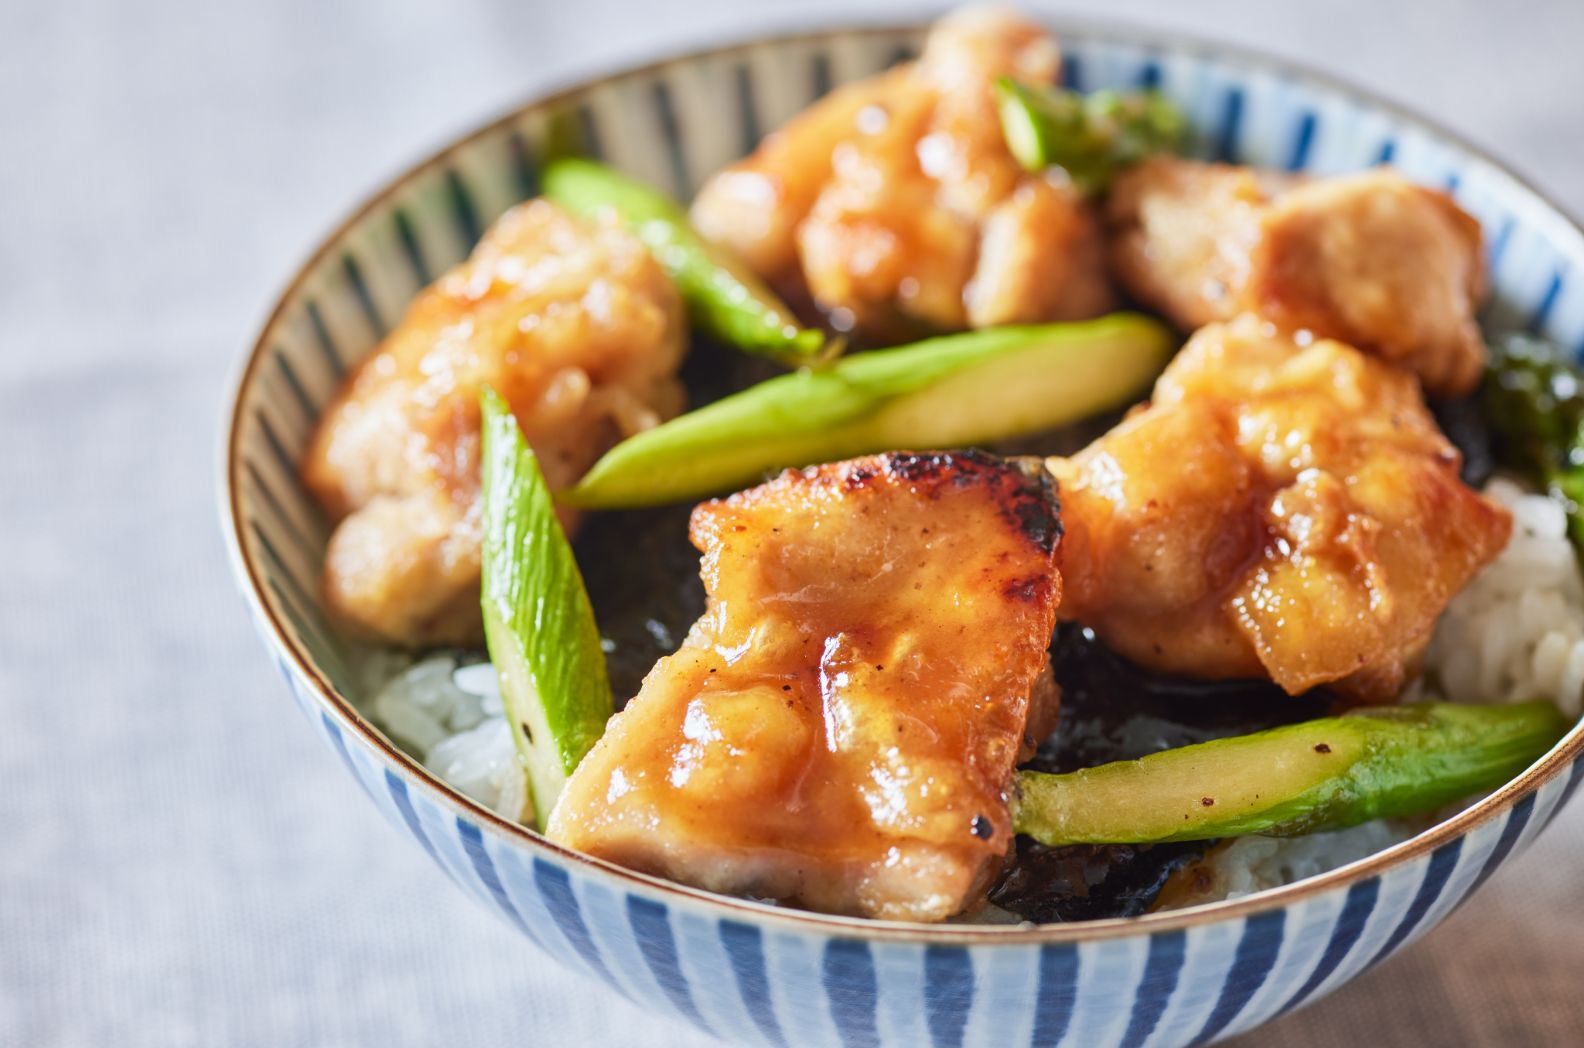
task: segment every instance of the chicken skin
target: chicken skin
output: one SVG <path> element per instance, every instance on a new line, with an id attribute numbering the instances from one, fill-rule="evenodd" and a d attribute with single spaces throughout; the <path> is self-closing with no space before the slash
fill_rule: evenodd
<path id="1" fill-rule="evenodd" d="M 769 898 L 822 911 L 888 919 L 937 921 L 979 900 L 1013 840 L 1006 795 L 1015 761 L 1053 727 L 1057 698 L 1046 655 L 1061 587 L 1056 560 L 1059 527 L 1048 478 L 1039 470 L 972 453 L 891 453 L 787 473 L 759 487 L 697 507 L 690 523 L 710 601 L 678 652 L 660 661 L 571 778 L 549 820 L 550 839 L 621 864 L 715 891 Z"/>
<path id="2" fill-rule="evenodd" d="M 1270 678 L 1292 695 L 1324 684 L 1361 702 L 1394 698 L 1405 682 L 1446 602 L 1507 544 L 1511 515 L 1460 482 L 1460 455 L 1438 430 L 1412 376 L 1334 340 L 1297 345 L 1251 315 L 1200 330 L 1161 376 L 1151 402 L 1073 458 L 1049 460 L 1061 493 L 1065 531 L 1062 617 L 1088 624 L 1111 647 L 1148 669 L 1205 678 Z"/>
<path id="3" fill-rule="evenodd" d="M 752 155 L 715 176 L 698 194 L 691 216 L 702 233 L 733 248 L 769 281 L 809 294 L 835 326 L 885 340 L 1006 323 L 1079 319 L 1103 313 L 1112 303 L 1098 222 L 1080 194 L 1054 176 L 1049 179 L 1025 173 L 1005 146 L 993 96 L 993 82 L 1003 74 L 1042 84 L 1055 80 L 1060 54 L 1050 35 L 1014 13 L 972 7 L 947 16 L 932 30 L 920 59 L 834 92 L 770 137 Z"/>
<path id="4" fill-rule="evenodd" d="M 1430 393 L 1454 396 L 1470 392 L 1482 373 L 1486 353 L 1475 316 L 1485 285 L 1480 226 L 1444 193 L 1416 186 L 1389 169 L 1315 180 L 1158 156 L 1119 176 L 1107 205 L 1113 268 L 1125 288 L 1187 330 L 1252 311 L 1290 332 L 1306 331 L 1353 345 L 1415 372 Z"/>
<path id="5" fill-rule="evenodd" d="M 324 415 L 302 462 L 303 479 L 338 524 L 328 545 L 323 582 L 327 604 L 346 625 L 359 632 L 403 645 L 477 642 L 482 636 L 478 591 L 480 566 L 480 387 L 490 384 L 508 401 L 553 488 L 570 485 L 613 443 L 679 412 L 684 398 L 675 373 L 684 351 L 685 326 L 680 297 L 638 239 L 614 225 L 585 223 L 540 200 L 509 210 L 482 239 L 470 258 L 420 295 L 398 327 L 356 370 Z"/>

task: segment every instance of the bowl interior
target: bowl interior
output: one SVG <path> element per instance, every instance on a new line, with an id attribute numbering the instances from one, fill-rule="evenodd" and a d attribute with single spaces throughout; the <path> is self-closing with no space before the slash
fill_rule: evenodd
<path id="1" fill-rule="evenodd" d="M 467 136 L 399 178 L 364 205 L 318 249 L 285 291 L 242 371 L 225 451 L 226 508 L 240 573 L 281 656 L 319 684 L 331 713 L 372 740 L 379 732 L 357 712 L 368 687 L 361 670 L 367 652 L 336 634 L 319 603 L 318 576 L 330 528 L 297 478 L 297 463 L 316 419 L 349 369 L 396 323 L 417 291 L 463 258 L 479 235 L 506 208 L 537 193 L 540 157 L 571 144 L 681 197 L 832 86 L 867 75 L 914 53 L 923 35 L 919 26 L 835 31 L 733 46 L 649 66 L 555 94 Z M 1158 39 L 1137 32 L 1058 26 L 1068 84 L 1083 89 L 1153 85 L 1175 98 L 1191 117 L 1196 155 L 1296 170 L 1338 173 L 1389 161 L 1419 182 L 1447 188 L 1484 225 L 1494 295 L 1485 319 L 1489 327 L 1526 327 L 1584 352 L 1584 233 L 1516 177 L 1453 138 L 1408 114 L 1320 76 L 1287 70 L 1264 58 Z M 450 801 L 487 823 L 499 820 L 452 790 Z M 396 759 L 406 775 L 441 789 L 416 763 Z M 1576 730 L 1563 745 L 1576 750 L 1584 741 Z"/>

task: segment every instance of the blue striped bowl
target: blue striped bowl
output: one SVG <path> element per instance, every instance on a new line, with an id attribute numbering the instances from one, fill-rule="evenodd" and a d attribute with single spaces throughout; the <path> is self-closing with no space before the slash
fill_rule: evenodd
<path id="1" fill-rule="evenodd" d="M 1188 1045 L 1239 1033 L 1333 989 L 1423 934 L 1547 826 L 1584 775 L 1581 729 L 1503 790 L 1415 839 L 1332 873 L 1251 898 L 1141 918 L 1033 928 L 933 927 L 858 921 L 782 910 L 680 887 L 565 851 L 496 816 L 435 779 L 358 714 L 357 652 L 327 626 L 315 592 L 328 528 L 297 481 L 294 466 L 316 416 L 349 366 L 375 343 L 420 287 L 460 258 L 495 215 L 538 189 L 538 157 L 551 129 L 570 122 L 605 160 L 682 195 L 832 85 L 876 71 L 915 49 L 923 31 L 917 27 L 827 31 L 698 53 L 575 87 L 532 103 L 450 145 L 376 194 L 316 250 L 285 291 L 241 370 L 224 448 L 224 524 L 241 589 L 298 703 L 369 798 L 458 884 L 548 953 L 629 998 L 737 1043 L 785 1045 Z M 1154 83 L 1185 106 L 1199 132 L 1198 153 L 1294 169 L 1341 172 L 1389 159 L 1421 182 L 1448 187 L 1486 226 L 1496 295 L 1492 323 L 1526 325 L 1575 347 L 1584 343 L 1584 234 L 1552 205 L 1503 168 L 1434 126 L 1334 81 L 1240 52 L 1115 30 L 1070 27 L 1061 33 L 1068 81 L 1081 89 Z"/>

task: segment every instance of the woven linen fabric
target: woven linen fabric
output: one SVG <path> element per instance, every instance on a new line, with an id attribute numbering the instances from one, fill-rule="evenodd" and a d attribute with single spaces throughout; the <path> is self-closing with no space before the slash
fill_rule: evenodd
<path id="1" fill-rule="evenodd" d="M 378 816 L 293 709 L 231 586 L 216 522 L 215 441 L 229 378 L 272 294 L 327 226 L 385 177 L 447 136 L 546 87 L 641 57 L 782 27 L 916 15 L 916 4 L 721 0 L 535 2 L 218 4 L 80 0 L 0 6 L 0 963 L 0 1046 L 112 1046 L 695 1045 L 698 1034 L 637 1010 L 580 976 L 553 966 L 510 928 L 467 900 Z M 1575 1 L 1274 4 L 1252 0 L 1065 3 L 1061 14 L 1104 16 L 1260 46 L 1353 78 L 1468 134 L 1584 212 L 1583 64 L 1584 6 Z M 1320 1003 L 1236 1042 L 1278 1048 L 1372 1045 L 1558 1045 L 1576 1043 L 1584 1016 L 1584 804 L 1573 805 L 1538 843 L 1425 940 Z"/>

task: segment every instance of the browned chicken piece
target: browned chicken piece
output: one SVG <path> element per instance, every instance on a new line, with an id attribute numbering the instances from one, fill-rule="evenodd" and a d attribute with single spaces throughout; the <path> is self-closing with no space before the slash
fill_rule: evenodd
<path id="1" fill-rule="evenodd" d="M 1052 727 L 1058 698 L 1046 655 L 1061 590 L 1056 558 L 1059 529 L 1049 483 L 1036 464 L 1020 466 L 975 453 L 888 454 L 802 470 L 695 510 L 691 528 L 710 602 L 678 652 L 661 660 L 572 776 L 548 823 L 550 839 L 623 865 L 715 891 L 769 898 L 827 912 L 906 920 L 940 921 L 979 900 L 1013 840 L 1006 795 L 1015 761 Z"/>
<path id="2" fill-rule="evenodd" d="M 1458 395 L 1471 391 L 1482 371 L 1486 351 L 1474 318 L 1485 284 L 1480 226 L 1444 193 L 1414 185 L 1389 169 L 1312 180 L 1244 168 L 1157 157 L 1119 176 L 1107 205 L 1113 266 L 1121 282 L 1139 299 L 1161 310 L 1185 330 L 1252 311 L 1288 330 L 1344 341 L 1414 371 L 1432 394 Z"/>
<path id="3" fill-rule="evenodd" d="M 1004 144 L 991 86 L 1003 74 L 1046 84 L 1056 78 L 1060 52 L 1047 32 L 1013 12 L 970 7 L 947 16 L 931 32 L 920 60 L 838 90 L 768 138 L 752 155 L 715 176 L 699 193 L 691 214 L 700 231 L 738 251 L 758 272 L 780 285 L 806 291 L 837 326 L 885 339 L 1006 323 L 1077 319 L 1103 313 L 1114 301 L 1104 269 L 1103 240 L 1093 211 L 1070 185 L 1023 172 Z"/>
<path id="4" fill-rule="evenodd" d="M 1248 285 L 1251 255 L 1260 238 L 1261 221 L 1275 195 L 1298 184 L 1297 176 L 1244 167 L 1194 162 L 1171 157 L 1154 157 L 1117 175 L 1105 206 L 1112 262 L 1121 283 L 1138 299 L 1156 308 L 1184 330 L 1194 330 L 1218 320 L 1226 320 L 1240 312 L 1241 292 Z"/>
<path id="5" fill-rule="evenodd" d="M 684 315 L 676 290 L 639 241 L 616 225 L 583 223 L 542 200 L 509 210 L 482 239 L 470 258 L 421 294 L 395 331 L 356 370 L 324 415 L 301 465 L 304 480 L 338 524 L 328 545 L 323 582 L 327 604 L 343 622 L 358 632 L 406 645 L 476 642 L 482 637 L 478 593 L 480 562 L 480 387 L 489 383 L 509 402 L 553 489 L 572 484 L 613 443 L 679 412 L 684 396 L 675 374 L 685 348 Z"/>
<path id="6" fill-rule="evenodd" d="M 730 248 L 758 273 L 779 286 L 801 282 L 796 231 L 831 176 L 833 155 L 841 143 L 856 135 L 861 112 L 870 127 L 881 119 L 890 100 L 905 94 L 912 79 L 912 65 L 906 65 L 838 88 L 767 137 L 751 155 L 715 174 L 698 192 L 690 213 L 693 225 L 707 238 Z"/>
<path id="7" fill-rule="evenodd" d="M 1360 701 L 1383 701 L 1399 692 L 1447 601 L 1508 542 L 1512 518 L 1459 480 L 1460 455 L 1437 429 L 1412 376 L 1334 340 L 1297 345 L 1251 315 L 1200 330 L 1159 379 L 1151 402 L 1075 457 L 1048 461 L 1059 482 L 1065 531 L 1063 618 L 1081 620 L 1118 652 L 1150 669 L 1205 678 L 1269 677 L 1291 694 L 1325 684 Z"/>

